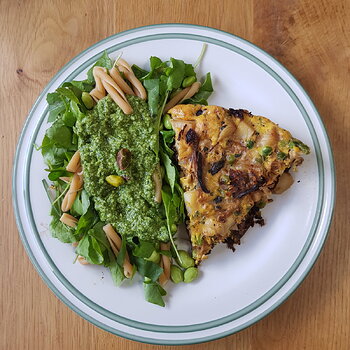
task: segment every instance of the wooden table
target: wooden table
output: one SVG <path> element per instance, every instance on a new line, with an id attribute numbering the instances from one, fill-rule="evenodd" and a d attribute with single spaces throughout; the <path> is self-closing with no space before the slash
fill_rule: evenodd
<path id="1" fill-rule="evenodd" d="M 178 22 L 199 24 L 214 27 L 239 35 L 266 50 L 288 68 L 299 80 L 310 95 L 323 118 L 333 145 L 337 169 L 338 194 L 335 215 L 331 231 L 323 252 L 309 276 L 292 296 L 273 313 L 253 326 L 237 334 L 206 344 L 180 347 L 185 349 L 350 349 L 350 241 L 348 228 L 350 213 L 347 201 L 350 197 L 348 174 L 350 170 L 349 144 L 350 130 L 350 0 L 291 0 L 211 1 L 207 0 L 187 1 L 174 0 L 54 1 L 27 1 L 1 0 L 0 5 L 0 94 L 1 98 L 0 149 L 0 226 L 1 230 L 0 251 L 1 304 L 0 315 L 0 349 L 132 349 L 171 348 L 141 344 L 114 336 L 97 328 L 81 318 L 59 301 L 43 282 L 29 261 L 19 238 L 12 209 L 11 190 L 12 163 L 17 139 L 30 108 L 41 91 L 56 72 L 67 62 L 85 48 L 111 34 L 134 27 L 163 22 Z"/>

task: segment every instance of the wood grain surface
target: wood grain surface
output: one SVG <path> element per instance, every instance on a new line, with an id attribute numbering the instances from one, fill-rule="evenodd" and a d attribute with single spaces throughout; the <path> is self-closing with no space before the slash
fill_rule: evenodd
<path id="1" fill-rule="evenodd" d="M 138 26 L 158 23 L 179 22 L 210 26 L 236 34 L 256 44 L 274 56 L 296 76 L 310 95 L 323 118 L 333 145 L 337 171 L 337 203 L 332 227 L 323 252 L 308 277 L 294 294 L 279 308 L 263 320 L 241 332 L 223 339 L 199 345 L 178 347 L 178 349 L 202 349 L 206 350 L 237 349 L 350 349 L 350 276 L 349 187 L 350 159 L 349 154 L 350 114 L 350 0 L 252 0 L 242 1 L 178 0 L 50 1 L 31 0 L 26 1 L 0 0 L 0 171 L 0 278 L 1 282 L 0 317 L 0 349 L 170 349 L 170 346 L 151 346 L 123 339 L 101 330 L 84 320 L 59 301 L 43 282 L 28 259 L 18 235 L 11 202 L 12 164 L 17 140 L 29 110 L 41 91 L 56 72 L 66 63 L 85 48 L 109 35 Z"/>

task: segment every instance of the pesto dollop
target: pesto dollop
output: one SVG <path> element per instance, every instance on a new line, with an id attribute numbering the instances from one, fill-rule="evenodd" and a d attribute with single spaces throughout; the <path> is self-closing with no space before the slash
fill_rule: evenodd
<path id="1" fill-rule="evenodd" d="M 127 97 L 134 113 L 126 116 L 122 111 L 108 95 L 99 101 L 92 111 L 88 112 L 86 116 L 76 123 L 76 132 L 79 138 L 78 145 L 80 152 L 84 175 L 84 188 L 93 199 L 101 220 L 113 225 L 119 233 L 123 235 L 130 241 L 135 236 L 142 240 L 157 240 L 168 241 L 166 221 L 161 205 L 155 201 L 155 187 L 152 177 L 159 160 L 154 151 L 157 145 L 157 132 L 154 126 L 154 120 L 149 111 L 147 103 L 138 97 L 132 96 Z M 130 161 L 127 167 L 123 171 L 117 166 L 117 154 L 122 149 L 127 149 L 130 153 Z M 118 187 L 111 186 L 105 179 L 110 175 L 122 176 L 126 181 Z"/>

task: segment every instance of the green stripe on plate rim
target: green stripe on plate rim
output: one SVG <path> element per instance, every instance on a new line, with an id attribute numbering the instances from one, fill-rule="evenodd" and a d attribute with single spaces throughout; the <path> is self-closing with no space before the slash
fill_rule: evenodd
<path id="1" fill-rule="evenodd" d="M 134 335 L 119 331 L 100 322 L 78 309 L 64 296 L 57 289 L 47 277 L 37 262 L 28 244 L 19 215 L 17 199 L 17 193 L 15 181 L 17 177 L 18 159 L 21 142 L 29 122 L 38 104 L 46 95 L 48 91 L 59 75 L 68 67 L 78 60 L 81 56 L 102 44 L 115 38 L 124 36 L 130 33 L 144 30 L 146 28 L 161 28 L 168 27 L 205 29 L 217 33 L 225 34 L 248 45 L 261 53 L 266 57 L 276 63 L 286 74 L 293 79 L 310 104 L 320 122 L 320 125 L 325 137 L 330 159 L 330 164 L 332 175 L 331 208 L 334 209 L 335 181 L 334 166 L 332 153 L 327 135 L 319 115 L 311 100 L 295 78 L 277 61 L 261 49 L 243 39 L 228 33 L 212 28 L 193 25 L 171 24 L 164 24 L 160 25 L 148 26 L 133 29 L 116 34 L 97 43 L 81 53 L 63 67 L 55 76 L 46 87 L 41 94 L 31 110 L 19 140 L 16 153 L 14 166 L 13 189 L 13 197 L 16 219 L 20 231 L 20 235 L 30 259 L 43 279 L 59 298 L 68 306 L 80 315 L 97 326 L 110 332 L 124 337 L 130 339 L 148 343 L 176 345 L 177 344 L 192 344 L 216 339 L 241 330 L 258 321 L 272 311 L 286 299 L 298 286 L 306 276 L 312 267 L 320 252 L 326 238 L 331 221 L 333 210 L 330 210 L 327 217 L 326 228 L 322 233 L 322 239 L 316 253 L 302 275 L 286 295 L 281 298 L 265 311 L 253 319 L 244 324 L 227 331 L 211 336 L 187 340 L 161 340 Z M 252 55 L 239 48 L 224 42 L 214 39 L 197 35 L 183 34 L 172 34 L 176 39 L 186 35 L 186 39 L 205 41 L 220 45 L 242 54 L 261 66 L 281 84 L 291 96 L 301 111 L 304 118 L 309 128 L 312 127 L 312 139 L 317 142 L 315 146 L 319 171 L 322 161 L 318 141 L 311 123 L 304 108 L 291 89 L 272 69 Z M 225 319 L 231 316 L 227 316 L 218 320 L 200 324 L 201 328 L 195 330 L 202 330 L 220 325 L 212 323 L 222 320 L 221 325 L 230 321 Z M 164 331 L 156 329 L 159 327 L 166 327 L 165 332 L 169 332 L 169 328 L 176 328 L 175 332 L 179 332 L 183 326 L 162 326 L 143 324 L 142 325 L 150 326 L 152 331 Z M 320 200 L 317 207 L 318 215 L 318 220 L 320 215 Z M 138 328 L 133 324 L 137 321 L 127 320 L 129 324 L 130 321 L 132 327 Z M 116 46 L 124 45 L 123 43 L 108 49 L 107 51 L 114 51 Z M 171 34 L 160 34 L 163 40 Z M 27 157 L 27 163 L 31 157 L 33 148 L 31 148 L 29 157 Z M 313 237 L 308 236 L 309 246 Z M 24 192 L 27 203 L 29 199 Z M 96 59 L 96 55 L 88 61 Z M 186 330 L 192 326 L 185 326 Z M 43 252 L 49 259 L 49 264 L 51 259 Z M 28 187 L 26 191 L 29 196 Z M 75 74 L 79 74 L 76 69 Z M 27 171 L 29 170 L 28 163 L 27 166 Z M 38 239 L 38 243 L 43 244 Z M 119 323 L 125 323 L 118 320 Z M 77 297 L 73 291 L 72 293 Z"/>

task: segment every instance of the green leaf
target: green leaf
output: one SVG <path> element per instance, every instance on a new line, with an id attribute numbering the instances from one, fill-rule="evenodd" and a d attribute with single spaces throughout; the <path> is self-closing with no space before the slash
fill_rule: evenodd
<path id="1" fill-rule="evenodd" d="M 144 241 L 140 241 L 140 242 L 133 250 L 133 255 L 137 257 L 144 258 L 149 258 L 152 254 L 155 249 L 154 245 L 152 243 Z"/>
<path id="2" fill-rule="evenodd" d="M 195 76 L 196 78 L 196 72 L 195 74 L 194 68 L 192 64 L 185 64 L 185 77 L 191 76 Z"/>
<path id="3" fill-rule="evenodd" d="M 88 234 L 93 237 L 104 247 L 108 249 L 110 248 L 110 245 L 105 233 L 103 229 L 104 223 L 100 221 L 93 226 L 93 228 L 88 231 Z M 96 220 L 98 220 L 98 217 L 96 217 Z"/>
<path id="4" fill-rule="evenodd" d="M 60 121 L 56 121 L 56 122 L 52 124 L 50 128 L 46 131 L 46 135 L 55 145 L 63 147 L 63 148 L 75 150 L 76 148 L 72 143 L 72 135 L 73 133 L 71 128 L 66 126 Z"/>
<path id="5" fill-rule="evenodd" d="M 150 279 L 154 282 L 158 280 L 159 276 L 162 274 L 163 270 L 161 267 L 153 262 L 145 260 L 145 259 L 137 257 L 134 257 L 134 261 L 136 265 L 138 271 L 140 275 L 144 277 L 148 277 Z"/>
<path id="6" fill-rule="evenodd" d="M 65 170 L 57 169 L 59 170 L 53 170 L 49 173 L 48 177 L 50 181 L 55 181 L 59 179 L 59 177 L 64 177 L 71 176 L 71 173 Z"/>
<path id="7" fill-rule="evenodd" d="M 117 262 L 119 266 L 123 266 L 124 260 L 125 260 L 126 250 L 126 240 L 124 236 L 122 236 L 122 245 L 120 249 L 119 253 L 117 257 Z"/>
<path id="8" fill-rule="evenodd" d="M 112 279 L 116 286 L 120 286 L 124 279 L 125 279 L 123 267 L 122 267 L 119 265 L 118 264 L 112 252 L 110 255 L 110 262 L 109 266 L 111 273 Z"/>
<path id="9" fill-rule="evenodd" d="M 208 72 L 206 75 L 205 79 L 203 83 L 200 88 L 199 92 L 205 91 L 209 92 L 213 92 L 214 91 L 212 85 L 211 74 Z"/>
<path id="10" fill-rule="evenodd" d="M 159 99 L 159 79 L 149 79 L 144 81 L 144 87 L 146 88 L 148 95 L 148 102 L 149 108 L 152 114 L 153 115 L 157 115 L 158 111 Z"/>
<path id="11" fill-rule="evenodd" d="M 205 79 L 198 92 L 191 98 L 184 101 L 184 103 L 195 104 L 207 105 L 208 104 L 207 100 L 212 93 L 213 91 L 211 77 L 210 73 L 207 73 Z"/>
<path id="12" fill-rule="evenodd" d="M 76 253 L 79 255 L 83 256 L 89 263 L 94 264 L 100 265 L 104 263 L 104 259 L 103 250 L 96 238 L 88 234 L 86 234 L 80 241 L 76 249 Z"/>
<path id="13" fill-rule="evenodd" d="M 80 103 L 78 98 L 74 93 L 72 90 L 67 87 L 60 87 L 56 89 L 56 92 L 67 98 L 72 101 L 76 102 L 78 104 Z"/>
<path id="14" fill-rule="evenodd" d="M 95 223 L 99 218 L 93 207 L 92 203 L 89 208 L 85 214 L 84 214 L 79 218 L 76 230 L 76 233 L 75 233 L 77 237 L 80 237 L 90 229 Z"/>
<path id="15" fill-rule="evenodd" d="M 145 70 L 134 64 L 131 67 L 134 73 L 137 78 L 137 79 L 142 80 L 143 80 L 144 77 L 148 74 L 149 74 L 149 72 Z"/>
<path id="16" fill-rule="evenodd" d="M 49 93 L 46 98 L 47 101 L 49 105 L 49 113 L 48 122 L 53 122 L 57 119 L 58 115 L 64 111 L 65 111 L 66 107 L 64 102 L 61 97 L 62 96 L 58 93 L 54 92 L 55 93 Z"/>
<path id="17" fill-rule="evenodd" d="M 81 193 L 82 209 L 82 215 L 84 215 L 89 210 L 90 204 L 90 199 L 86 191 L 84 189 L 79 193 Z"/>
<path id="18" fill-rule="evenodd" d="M 93 69 L 93 67 L 97 66 L 107 68 L 108 70 L 112 68 L 113 67 L 113 63 L 111 59 L 109 57 L 107 51 L 104 51 L 104 52 L 100 59 L 97 60 L 95 64 L 91 67 L 87 73 L 88 79 L 88 80 L 90 83 L 94 83 L 95 82 L 92 71 Z"/>
<path id="19" fill-rule="evenodd" d="M 166 178 L 171 188 L 171 191 L 174 192 L 174 188 L 176 180 L 176 176 L 177 174 L 175 166 L 173 165 L 171 160 L 168 154 L 167 154 L 161 150 L 159 152 L 162 163 L 165 169 Z"/>
<path id="20" fill-rule="evenodd" d="M 71 110 L 66 110 L 62 117 L 62 120 L 65 125 L 69 127 L 73 127 L 74 126 L 76 121 L 76 117 L 75 116 Z"/>
<path id="21" fill-rule="evenodd" d="M 162 145 L 163 151 L 164 151 L 171 157 L 173 156 L 174 152 L 170 147 L 171 143 L 172 145 L 174 141 L 175 132 L 172 130 L 167 131 L 163 130 L 159 132 L 162 136 Z"/>
<path id="22" fill-rule="evenodd" d="M 83 211 L 82 204 L 80 196 L 80 194 L 79 192 L 74 201 L 71 209 L 71 211 L 70 209 L 72 215 L 75 216 L 79 216 L 83 215 Z"/>
<path id="23" fill-rule="evenodd" d="M 171 91 L 180 87 L 184 78 L 185 74 L 185 65 L 184 61 L 175 59 L 174 58 L 170 58 L 170 69 L 168 74 L 167 87 L 168 91 Z"/>
<path id="24" fill-rule="evenodd" d="M 52 237 L 59 239 L 61 242 L 66 243 L 72 243 L 77 241 L 77 240 L 74 233 L 75 233 L 75 229 L 66 225 L 60 221 L 58 216 L 54 216 L 49 226 Z"/>
<path id="25" fill-rule="evenodd" d="M 162 296 L 166 295 L 165 291 L 159 284 L 154 282 L 155 283 L 144 283 L 144 289 L 145 297 L 146 301 L 164 307 L 165 305 Z"/>

